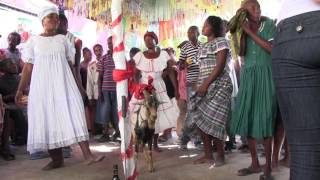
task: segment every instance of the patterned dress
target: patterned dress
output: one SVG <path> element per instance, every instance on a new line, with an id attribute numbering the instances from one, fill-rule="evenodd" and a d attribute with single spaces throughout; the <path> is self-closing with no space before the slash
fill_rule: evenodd
<path id="1" fill-rule="evenodd" d="M 226 137 L 226 124 L 230 117 L 231 101 L 232 88 L 233 86 L 229 74 L 228 66 L 226 65 L 223 71 L 210 85 L 205 96 L 201 97 L 193 95 L 190 100 L 192 105 L 191 109 L 193 116 L 193 121 L 200 130 L 207 134 L 219 139 L 224 140 Z M 226 49 L 230 49 L 228 41 L 224 38 L 220 37 L 211 42 L 202 45 L 198 53 L 197 58 L 199 63 L 200 71 L 198 81 L 198 86 L 200 86 L 203 82 L 212 72 L 216 65 L 216 56 L 219 51 Z M 227 62 L 230 57 L 230 53 L 228 53 L 227 58 Z"/>

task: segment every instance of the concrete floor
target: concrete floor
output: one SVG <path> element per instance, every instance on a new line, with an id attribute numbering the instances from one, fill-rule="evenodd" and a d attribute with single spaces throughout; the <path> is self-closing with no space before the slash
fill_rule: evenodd
<path id="1" fill-rule="evenodd" d="M 9 162 L 0 160 L 0 180 L 79 180 L 101 180 L 112 179 L 113 173 L 112 168 L 114 164 L 118 164 L 121 168 L 121 164 L 119 156 L 119 144 L 109 143 L 98 143 L 92 142 L 91 147 L 92 151 L 97 154 L 102 154 L 107 157 L 102 162 L 89 166 L 82 164 L 82 155 L 78 146 L 74 146 L 72 154 L 73 157 L 65 160 L 65 166 L 66 167 L 50 171 L 42 171 L 41 168 L 49 162 L 49 159 L 33 160 L 29 160 L 24 146 L 14 149 L 16 156 L 16 160 Z M 154 153 L 156 171 L 152 173 L 147 172 L 144 159 L 139 159 L 139 179 L 144 180 L 259 180 L 259 174 L 251 175 L 244 177 L 240 177 L 236 175 L 237 170 L 241 168 L 248 167 L 250 162 L 250 158 L 249 154 L 245 154 L 235 151 L 226 155 L 226 160 L 227 164 L 221 167 L 209 168 L 209 165 L 193 165 L 192 162 L 202 154 L 202 151 L 193 148 L 187 151 L 181 151 L 174 142 L 170 142 L 161 146 L 165 150 L 160 153 Z M 281 167 L 281 168 L 273 173 L 275 180 L 289 180 L 289 169 Z M 263 158 L 261 158 L 261 162 L 264 162 Z M 120 173 L 123 171 L 120 167 Z M 124 179 L 121 175 L 120 179 Z"/>

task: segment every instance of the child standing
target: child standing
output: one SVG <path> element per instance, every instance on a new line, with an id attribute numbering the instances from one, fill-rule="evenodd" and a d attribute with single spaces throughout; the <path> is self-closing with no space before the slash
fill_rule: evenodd
<path id="1" fill-rule="evenodd" d="M 255 0 L 247 0 L 244 4 L 242 9 L 248 13 L 248 20 L 241 26 L 246 35 L 246 44 L 244 60 L 244 64 L 242 67 L 240 81 L 240 86 L 236 101 L 236 106 L 234 112 L 233 110 L 231 125 L 231 132 L 247 138 L 249 148 L 252 160 L 251 165 L 247 168 L 240 169 L 237 174 L 240 176 L 244 176 L 255 173 L 261 172 L 261 168 L 259 162 L 257 154 L 256 139 L 263 139 L 266 159 L 266 164 L 264 168 L 264 172 L 260 177 L 260 179 L 272 179 L 271 172 L 271 156 L 272 148 L 271 144 L 274 131 L 274 126 L 276 111 L 276 100 L 274 83 L 272 78 L 271 65 L 271 58 L 270 54 L 272 47 L 271 43 L 275 29 L 274 21 L 266 18 L 261 18 L 261 12 L 259 3 Z"/>

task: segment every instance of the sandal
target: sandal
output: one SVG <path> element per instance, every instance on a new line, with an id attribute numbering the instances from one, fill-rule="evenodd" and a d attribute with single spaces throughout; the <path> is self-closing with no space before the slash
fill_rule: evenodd
<path id="1" fill-rule="evenodd" d="M 273 176 L 270 174 L 267 175 L 263 173 L 264 174 L 260 175 L 259 180 L 274 180 Z"/>
<path id="2" fill-rule="evenodd" d="M 245 176 L 253 174 L 260 173 L 261 171 L 261 169 L 257 170 L 254 170 L 250 167 L 246 168 L 244 168 L 239 170 L 238 172 L 238 176 Z"/>

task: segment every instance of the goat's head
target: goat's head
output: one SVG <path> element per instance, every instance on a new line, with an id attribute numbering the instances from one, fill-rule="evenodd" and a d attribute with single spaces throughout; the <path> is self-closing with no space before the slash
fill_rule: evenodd
<path id="1" fill-rule="evenodd" d="M 142 106 L 140 107 L 139 116 L 142 117 L 138 120 L 140 120 L 140 124 L 139 126 L 143 128 L 145 127 L 149 127 L 150 129 L 154 129 L 155 127 L 155 122 L 157 118 L 157 112 L 158 106 L 164 102 L 159 101 L 155 92 L 155 91 L 150 92 L 146 90 L 143 90 L 144 99 L 143 102 L 137 103 L 135 104 Z"/>
<path id="2" fill-rule="evenodd" d="M 149 128 L 152 128 L 152 130 L 155 126 L 155 122 L 157 118 L 157 110 L 160 103 L 157 98 L 155 91 L 152 91 L 152 93 L 150 93 L 146 90 L 144 90 L 143 93 L 145 98 L 144 100 L 144 104 L 147 110 L 147 117 Z"/>

